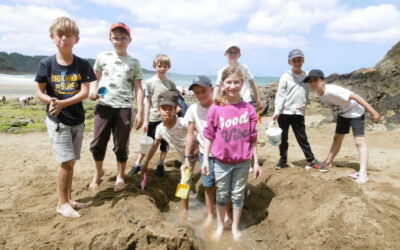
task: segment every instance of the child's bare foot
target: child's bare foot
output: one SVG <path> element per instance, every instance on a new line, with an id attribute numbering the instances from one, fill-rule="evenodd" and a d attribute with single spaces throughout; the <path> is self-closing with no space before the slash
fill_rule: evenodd
<path id="1" fill-rule="evenodd" d="M 114 188 L 115 193 L 116 192 L 119 192 L 124 190 L 126 186 L 124 180 L 119 178 L 117 178 Z"/>
<path id="2" fill-rule="evenodd" d="M 236 241 L 240 240 L 241 235 L 241 231 L 240 233 L 239 229 L 232 228 L 233 239 Z"/>
<path id="3" fill-rule="evenodd" d="M 207 217 L 203 223 L 202 226 L 205 228 L 209 227 L 211 225 L 213 218 L 212 216 L 207 216 Z"/>
<path id="4" fill-rule="evenodd" d="M 61 214 L 62 215 L 67 218 L 79 218 L 80 216 L 80 214 L 76 211 L 74 210 L 70 204 L 71 203 L 66 203 L 62 204 L 58 204 L 56 209 L 57 213 Z"/>
<path id="5" fill-rule="evenodd" d="M 218 226 L 212 237 L 213 240 L 215 241 L 219 241 L 222 235 L 224 229 L 223 226 Z"/>
<path id="6" fill-rule="evenodd" d="M 359 184 L 364 184 L 368 182 L 369 180 L 368 176 L 366 175 L 359 175 L 359 177 L 354 181 Z"/>
<path id="7" fill-rule="evenodd" d="M 323 161 L 322 163 L 321 161 L 321 165 L 325 167 L 331 168 L 333 165 L 332 163 L 328 163 L 327 161 Z"/>
<path id="8" fill-rule="evenodd" d="M 188 218 L 188 210 L 183 209 L 180 215 L 180 216 L 182 220 L 187 220 Z"/>
<path id="9" fill-rule="evenodd" d="M 228 230 L 232 228 L 232 219 L 228 216 L 225 217 L 224 225 L 224 229 Z"/>
<path id="10" fill-rule="evenodd" d="M 96 189 L 98 185 L 99 185 L 104 174 L 104 171 L 103 170 L 99 170 L 101 171 L 96 172 L 90 184 L 89 183 L 89 188 L 92 189 Z"/>
<path id="11" fill-rule="evenodd" d="M 80 209 L 87 208 L 88 206 L 87 204 L 81 203 L 73 200 L 69 200 L 69 204 L 73 207 L 72 208 L 76 209 Z"/>

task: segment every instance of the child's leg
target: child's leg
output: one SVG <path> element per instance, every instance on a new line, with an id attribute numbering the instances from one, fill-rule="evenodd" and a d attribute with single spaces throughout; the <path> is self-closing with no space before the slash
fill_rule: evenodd
<path id="1" fill-rule="evenodd" d="M 324 166 L 325 165 L 328 167 L 332 167 L 332 164 L 335 158 L 339 151 L 340 151 L 343 140 L 345 136 L 345 134 L 335 134 L 330 150 L 324 162 Z"/>
<path id="2" fill-rule="evenodd" d="M 238 240 L 241 234 L 239 230 L 239 225 L 243 204 L 244 203 L 245 189 L 247 185 L 248 175 L 248 169 L 250 164 L 250 160 L 248 160 L 234 165 L 232 173 L 231 200 L 232 200 L 233 214 L 232 231 L 234 240 Z"/>
<path id="3" fill-rule="evenodd" d="M 95 161 L 95 166 L 96 168 L 95 173 L 91 182 L 89 185 L 90 190 L 91 189 L 95 189 L 97 187 L 100 182 L 100 181 L 104 174 L 103 165 L 103 161 Z"/>
<path id="4" fill-rule="evenodd" d="M 213 212 L 215 203 L 215 194 L 216 190 L 215 185 L 215 174 L 214 170 L 215 158 L 211 157 L 208 157 L 209 161 L 209 176 L 201 175 L 202 183 L 205 189 L 205 199 L 207 211 L 207 217 L 203 225 L 203 226 L 207 227 L 211 224 L 213 216 Z M 199 165 L 202 166 L 203 162 L 203 155 L 200 151 L 198 155 L 199 159 Z"/>
<path id="5" fill-rule="evenodd" d="M 306 133 L 304 116 L 300 115 L 292 115 L 292 120 L 291 125 L 297 141 L 303 152 L 307 161 L 312 162 L 315 158 L 312 152 Z"/>
<path id="6" fill-rule="evenodd" d="M 368 182 L 367 168 L 368 162 L 368 148 L 367 143 L 365 137 L 361 136 L 355 136 L 354 139 L 355 139 L 355 143 L 357 147 L 359 153 L 360 169 L 359 176 L 356 181 L 358 183 L 362 184 Z"/>
<path id="7" fill-rule="evenodd" d="M 103 165 L 103 161 L 105 157 L 108 142 L 110 138 L 111 132 L 111 119 L 110 113 L 111 109 L 104 110 L 104 109 L 101 105 L 97 105 L 95 109 L 94 128 L 93 135 L 93 139 L 90 145 L 90 150 L 94 159 L 96 168 L 95 173 L 90 184 L 89 183 L 89 188 L 94 189 L 97 187 L 100 181 L 104 174 Z"/>
<path id="8" fill-rule="evenodd" d="M 230 194 L 231 189 L 232 173 L 233 165 L 225 164 L 216 160 L 215 163 L 214 168 L 216 184 L 216 192 L 217 214 L 217 229 L 214 235 L 214 239 L 217 240 L 221 238 L 224 228 L 224 222 L 226 210 L 226 205 L 228 201 Z"/>
<path id="9" fill-rule="evenodd" d="M 57 177 L 57 182 L 58 202 L 56 211 L 65 217 L 70 218 L 77 218 L 81 215 L 71 206 L 70 201 L 70 179 L 72 181 L 73 169 L 75 160 L 70 160 L 72 161 L 62 162 Z"/>
<path id="10" fill-rule="evenodd" d="M 287 161 L 287 156 L 289 144 L 288 143 L 288 132 L 290 124 L 290 117 L 289 115 L 281 114 L 280 116 L 279 114 L 278 122 L 279 126 L 282 130 L 281 139 L 281 144 L 279 145 L 280 157 L 280 161 L 282 161 L 284 163 L 288 162 Z"/>
<path id="11" fill-rule="evenodd" d="M 113 130 L 114 147 L 113 150 L 115 153 L 117 161 L 118 173 L 117 171 L 116 183 L 114 187 L 114 191 L 117 192 L 121 191 L 125 189 L 125 184 L 124 180 L 125 176 L 125 170 L 129 152 L 129 141 L 130 133 L 132 126 L 131 122 L 132 112 L 131 108 L 120 108 L 118 114 L 118 116 L 115 122 L 115 125 L 112 130 Z"/>

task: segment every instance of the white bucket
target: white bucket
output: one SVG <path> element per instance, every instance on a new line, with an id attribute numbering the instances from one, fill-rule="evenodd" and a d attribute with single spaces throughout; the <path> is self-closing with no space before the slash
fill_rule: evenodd
<path id="1" fill-rule="evenodd" d="M 277 126 L 278 125 L 276 121 L 272 121 L 269 125 L 267 130 L 266 131 L 267 137 L 270 144 L 274 146 L 279 146 L 281 143 L 281 139 L 282 129 Z"/>
<path id="2" fill-rule="evenodd" d="M 152 145 L 154 140 L 150 137 L 146 135 L 142 135 L 139 139 L 139 153 L 140 153 L 144 155 L 148 153 Z"/>

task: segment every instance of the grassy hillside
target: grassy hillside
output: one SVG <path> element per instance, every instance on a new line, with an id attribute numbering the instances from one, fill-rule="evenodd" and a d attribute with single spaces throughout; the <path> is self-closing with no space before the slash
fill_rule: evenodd
<path id="1" fill-rule="evenodd" d="M 5 52 L 0 52 L 0 73 L 13 74 L 32 74 L 36 73 L 38 65 L 41 59 L 45 58 L 47 56 L 28 56 L 17 53 L 11 53 L 9 54 Z M 143 68 L 143 73 L 154 73 L 154 71 L 148 70 Z M 95 61 L 95 59 L 88 58 L 89 62 L 93 65 Z"/>

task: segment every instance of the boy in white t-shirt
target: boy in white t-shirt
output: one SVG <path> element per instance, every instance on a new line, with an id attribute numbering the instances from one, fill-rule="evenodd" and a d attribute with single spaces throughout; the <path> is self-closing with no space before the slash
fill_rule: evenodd
<path id="1" fill-rule="evenodd" d="M 198 102 L 191 105 L 186 113 L 185 118 L 188 123 L 188 130 L 186 139 L 185 154 L 189 156 L 185 158 L 184 167 L 190 168 L 190 159 L 195 157 L 189 153 L 192 151 L 192 145 L 196 142 L 196 137 L 199 144 L 199 165 L 202 166 L 204 147 L 205 143 L 202 131 L 203 131 L 207 124 L 207 113 L 210 106 L 214 103 L 213 98 L 213 87 L 210 79 L 204 76 L 196 76 L 193 81 L 188 90 L 193 92 Z M 204 226 L 208 226 L 212 222 L 213 216 L 213 211 L 215 203 L 215 181 L 214 168 L 215 158 L 209 155 L 209 165 L 210 171 L 209 175 L 201 175 L 202 183 L 205 189 L 205 198 L 207 210 L 207 218 L 204 223 Z"/>
<path id="2" fill-rule="evenodd" d="M 329 153 L 323 164 L 327 166 L 331 167 L 334 159 L 340 150 L 345 134 L 349 133 L 350 127 L 352 128 L 355 143 L 359 152 L 360 167 L 360 171 L 354 174 L 350 174 L 349 176 L 356 179 L 356 182 L 362 184 L 368 181 L 367 169 L 368 159 L 368 150 L 367 143 L 364 136 L 364 130 L 365 108 L 371 115 L 371 120 L 376 123 L 379 122 L 380 116 L 375 109 L 368 104 L 362 97 L 354 93 L 349 90 L 339 86 L 331 84 L 325 84 L 325 77 L 322 71 L 317 69 L 315 69 L 310 71 L 304 82 L 307 82 L 312 90 L 316 91 L 319 99 L 333 110 L 338 113 L 336 128 L 334 139 Z"/>
<path id="3" fill-rule="evenodd" d="M 217 76 L 216 86 L 214 96 L 216 99 L 221 93 L 221 78 L 223 70 L 229 66 L 236 65 L 241 71 L 245 79 L 245 83 L 242 88 L 241 87 L 240 95 L 243 101 L 250 103 L 252 101 L 250 89 L 251 88 L 257 104 L 258 109 L 261 109 L 263 106 L 263 102 L 262 102 L 258 92 L 256 86 L 253 75 L 251 73 L 248 68 L 245 64 L 240 64 L 238 61 L 241 55 L 241 51 L 239 46 L 234 43 L 230 43 L 225 49 L 224 55 L 227 59 L 228 65 L 220 69 Z M 249 87 L 247 83 L 251 86 Z"/>
<path id="4" fill-rule="evenodd" d="M 142 172 L 147 172 L 148 164 L 161 142 L 161 140 L 165 140 L 168 144 L 172 146 L 177 150 L 181 157 L 181 162 L 184 162 L 184 158 L 188 158 L 190 163 L 190 174 L 187 183 L 190 184 L 192 172 L 194 167 L 195 160 L 189 156 L 194 154 L 185 155 L 185 149 L 187 129 L 187 123 L 184 118 L 177 117 L 178 97 L 178 91 L 164 91 L 159 94 L 158 99 L 158 111 L 161 117 L 162 121 L 157 127 L 155 133 L 155 140 L 149 152 L 145 157 L 145 161 L 142 167 Z M 187 215 L 188 211 L 188 199 L 182 199 L 184 210 L 182 214 Z M 185 167 L 182 164 L 181 169 L 181 183 L 185 182 L 183 179 Z"/>

